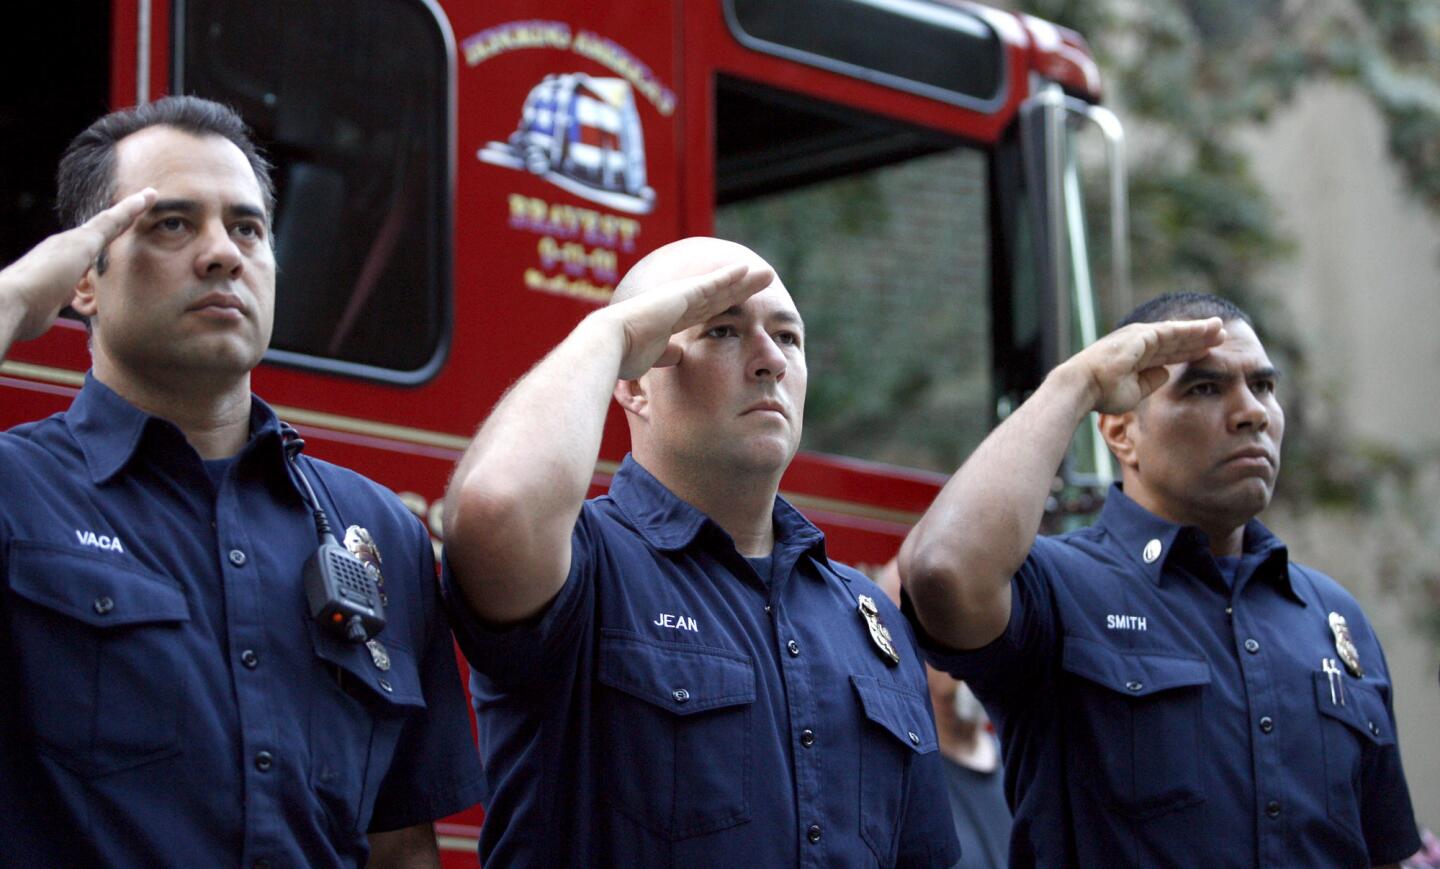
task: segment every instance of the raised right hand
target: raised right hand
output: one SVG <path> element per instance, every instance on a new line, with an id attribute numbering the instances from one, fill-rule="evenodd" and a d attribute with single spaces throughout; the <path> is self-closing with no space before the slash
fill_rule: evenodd
<path id="1" fill-rule="evenodd" d="M 637 295 L 604 309 L 602 315 L 617 318 L 623 331 L 625 344 L 619 374 L 621 380 L 637 379 L 652 368 L 678 364 L 681 354 L 679 347 L 669 342 L 672 336 L 690 327 L 706 321 L 733 306 L 739 305 L 774 282 L 774 272 L 766 267 L 737 262 L 700 275 L 673 280 L 642 291 Z"/>
<path id="2" fill-rule="evenodd" d="M 1144 398 L 1169 380 L 1165 366 L 1198 360 L 1226 339 L 1221 318 L 1210 318 L 1203 320 L 1175 321 L 1131 324 L 1103 337 L 1064 363 L 1077 369 L 1077 373 L 1087 378 L 1093 398 L 1093 409 L 1101 413 L 1118 414 L 1131 410 Z"/>
<path id="3" fill-rule="evenodd" d="M 71 300 L 76 286 L 106 246 L 126 231 L 156 200 L 157 192 L 147 187 L 97 214 L 80 226 L 48 237 L 0 273 L 0 306 L 14 308 L 18 317 L 18 325 L 14 332 L 15 340 L 28 340 L 41 336 L 51 326 L 62 308 Z"/>

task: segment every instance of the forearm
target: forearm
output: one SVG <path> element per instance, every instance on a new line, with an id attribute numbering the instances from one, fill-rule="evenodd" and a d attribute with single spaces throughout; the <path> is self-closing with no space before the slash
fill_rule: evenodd
<path id="1" fill-rule="evenodd" d="M 394 831 L 370 834 L 368 838 L 371 852 L 367 867 L 371 869 L 440 869 L 440 860 L 433 825 L 428 823 Z"/>
<path id="2" fill-rule="evenodd" d="M 452 573 L 466 599 L 480 616 L 500 623 L 522 619 L 540 610 L 557 593 L 569 566 L 569 536 L 591 482 L 609 402 L 614 388 L 624 347 L 623 331 L 604 309 L 583 321 L 570 335 L 506 393 L 477 433 L 453 476 L 446 501 L 445 532 Z"/>
<path id="3" fill-rule="evenodd" d="M 1009 581 L 1027 556 L 1037 534 L 1052 482 L 1076 429 L 1095 404 L 1095 390 L 1088 376 L 1078 367 L 1067 363 L 1054 370 L 1038 390 L 981 444 L 949 482 L 906 539 L 900 558 L 901 574 L 926 632 L 942 642 L 957 648 L 976 648 L 1002 633 L 1009 616 Z"/>
<path id="4" fill-rule="evenodd" d="M 0 273 L 0 362 L 8 357 L 8 352 L 18 336 L 25 317 L 25 308 L 16 299 L 3 273 Z"/>

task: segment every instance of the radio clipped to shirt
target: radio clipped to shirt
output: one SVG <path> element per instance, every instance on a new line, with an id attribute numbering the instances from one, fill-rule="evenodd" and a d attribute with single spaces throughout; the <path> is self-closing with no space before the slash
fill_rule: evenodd
<path id="1" fill-rule="evenodd" d="M 304 585 L 310 614 L 320 625 L 348 642 L 363 643 L 379 634 L 385 626 L 384 604 L 378 578 L 362 560 L 338 542 L 331 531 L 329 521 L 297 459 L 305 443 L 289 424 L 281 424 L 287 465 L 301 485 L 307 504 L 311 509 L 320 545 L 304 567 Z"/>

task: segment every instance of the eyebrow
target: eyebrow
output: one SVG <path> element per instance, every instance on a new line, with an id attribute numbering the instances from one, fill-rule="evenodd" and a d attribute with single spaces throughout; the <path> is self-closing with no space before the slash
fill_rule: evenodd
<path id="1" fill-rule="evenodd" d="M 1190 366 L 1175 380 L 1175 387 L 1183 387 L 1192 383 L 1207 382 L 1223 383 L 1233 381 L 1236 377 L 1235 373 L 1209 368 Z M 1249 382 L 1261 380 L 1280 380 L 1280 372 L 1273 366 L 1266 366 L 1247 373 L 1244 378 Z"/>
<path id="2" fill-rule="evenodd" d="M 766 319 L 800 326 L 803 330 L 804 322 L 797 312 L 786 310 L 781 310 L 769 314 Z M 731 306 L 718 314 L 712 319 L 717 319 L 725 317 L 739 317 L 743 315 L 739 306 Z"/>
<path id="3" fill-rule="evenodd" d="M 151 206 L 150 212 L 176 213 L 193 216 L 201 212 L 202 208 L 196 200 L 175 198 L 159 200 Z M 257 206 L 247 203 L 237 203 L 225 206 L 224 212 L 227 217 L 251 218 L 264 220 L 264 211 Z"/>

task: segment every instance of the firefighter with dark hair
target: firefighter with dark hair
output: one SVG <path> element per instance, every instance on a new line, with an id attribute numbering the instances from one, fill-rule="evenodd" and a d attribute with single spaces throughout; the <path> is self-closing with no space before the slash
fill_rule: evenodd
<path id="1" fill-rule="evenodd" d="M 46 331 L 66 302 L 89 321 L 92 368 L 69 410 L 0 435 L 0 866 L 360 866 L 439 866 L 432 821 L 476 803 L 484 788 L 435 581 L 433 551 L 427 532 L 394 495 L 351 471 L 297 454 L 302 443 L 248 387 L 271 335 L 275 286 L 270 173 L 239 117 L 223 105 L 181 96 L 105 116 L 76 138 L 60 164 L 60 209 L 72 228 L 45 241 L 0 274 L 0 351 Z M 317 623 L 304 576 L 324 576 L 337 557 L 384 600 L 353 635 Z M 331 522 L 335 532 L 324 550 L 317 529 Z"/>
<path id="2" fill-rule="evenodd" d="M 1420 844 L 1397 746 L 1391 681 L 1378 639 L 1350 592 L 1320 572 L 1290 560 L 1286 546 L 1255 518 L 1270 502 L 1278 470 L 1285 417 L 1275 390 L 1279 377 L 1247 315 L 1222 298 L 1176 293 L 1142 305 L 1116 330 L 1054 369 L 1034 395 L 975 450 L 906 539 L 900 558 L 901 576 L 931 663 L 966 681 L 985 704 L 1003 736 L 1008 797 L 1015 817 L 1010 863 L 1019 866 L 1366 866 L 1399 863 Z M 1054 537 L 1036 537 L 1052 480 L 1075 430 L 1092 410 L 1122 473 L 1094 527 Z"/>

